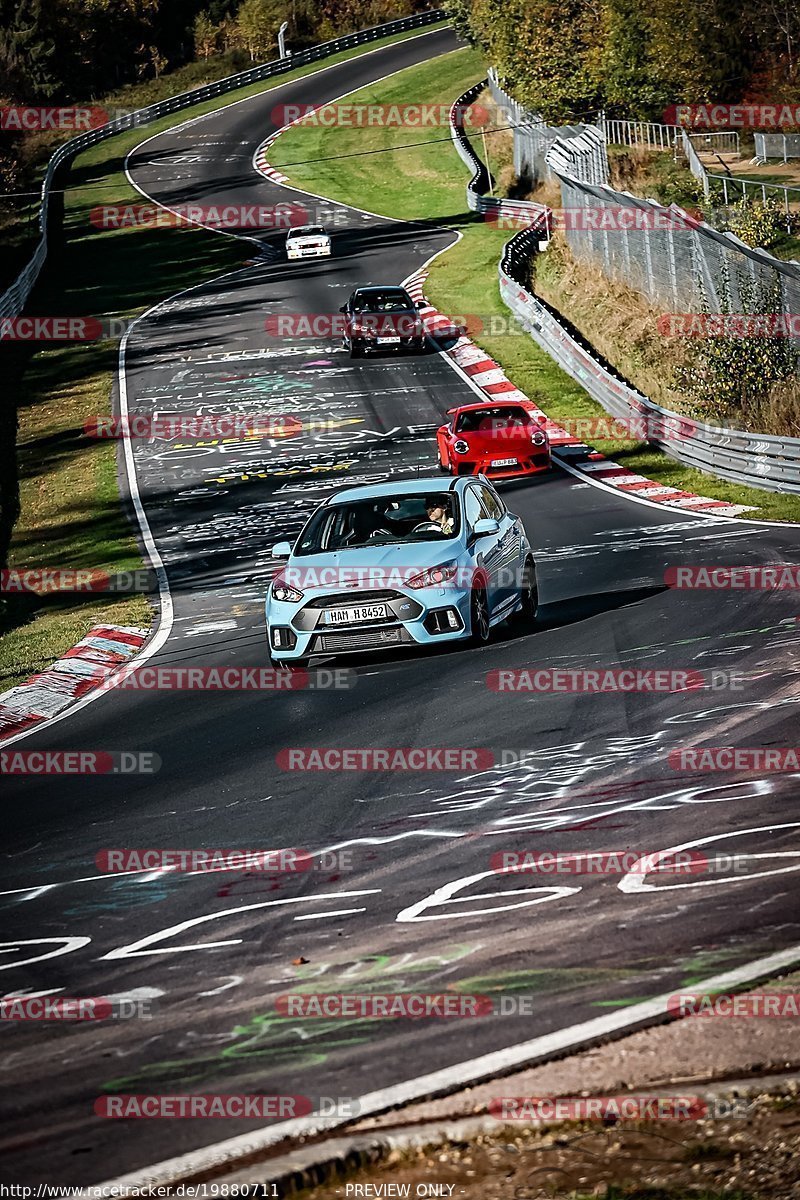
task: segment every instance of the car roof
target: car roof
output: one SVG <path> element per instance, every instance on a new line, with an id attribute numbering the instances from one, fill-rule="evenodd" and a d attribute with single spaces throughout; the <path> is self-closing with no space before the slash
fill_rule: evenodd
<path id="1" fill-rule="evenodd" d="M 463 411 L 478 410 L 501 407 L 519 407 L 533 411 L 535 406 L 527 399 L 503 399 L 499 396 L 496 398 L 487 398 L 487 400 L 480 402 L 472 402 L 460 405 L 448 410 L 448 414 L 459 413 Z"/>
<path id="2" fill-rule="evenodd" d="M 325 503 L 330 505 L 344 499 L 351 500 L 366 499 L 413 494 L 439 493 L 454 490 L 459 482 L 458 478 L 445 479 L 440 475 L 432 475 L 409 478 L 404 480 L 357 486 L 341 490 L 330 497 Z"/>
<path id="3" fill-rule="evenodd" d="M 380 293 L 378 294 L 393 293 L 399 293 L 407 296 L 408 294 L 405 288 L 400 285 L 369 285 L 367 286 L 359 286 L 354 289 L 355 293 L 361 294 Z"/>

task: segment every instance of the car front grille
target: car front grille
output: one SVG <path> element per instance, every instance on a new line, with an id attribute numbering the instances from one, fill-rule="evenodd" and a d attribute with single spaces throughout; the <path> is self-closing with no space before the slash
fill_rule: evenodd
<path id="1" fill-rule="evenodd" d="M 396 645 L 413 643 L 413 639 L 404 627 L 397 625 L 379 629 L 335 630 L 316 635 L 311 653 L 341 653 L 351 650 L 379 649 Z"/>
<path id="2" fill-rule="evenodd" d="M 326 609 L 339 606 L 358 606 L 375 602 L 387 602 L 403 598 L 401 594 L 393 590 L 362 590 L 354 587 L 352 590 L 311 598 L 305 608 Z"/>

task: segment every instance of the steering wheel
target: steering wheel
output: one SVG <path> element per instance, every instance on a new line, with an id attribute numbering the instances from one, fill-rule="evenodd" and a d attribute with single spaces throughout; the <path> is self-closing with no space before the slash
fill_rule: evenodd
<path id="1" fill-rule="evenodd" d="M 411 530 L 412 534 L 420 532 L 434 531 L 443 532 L 441 527 L 436 521 L 426 521 L 420 523 Z"/>

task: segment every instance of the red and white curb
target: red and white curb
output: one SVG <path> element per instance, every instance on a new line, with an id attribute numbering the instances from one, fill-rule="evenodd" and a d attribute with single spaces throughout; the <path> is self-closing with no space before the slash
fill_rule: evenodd
<path id="1" fill-rule="evenodd" d="M 149 631 L 135 627 L 102 625 L 91 629 L 86 636 L 44 671 L 33 676 L 24 683 L 0 695 L 0 741 L 15 735 L 55 716 L 88 693 L 107 683 L 116 672 L 136 655 L 149 636 Z"/>
<path id="2" fill-rule="evenodd" d="M 287 177 L 269 164 L 267 157 L 268 150 L 283 130 L 282 128 L 263 142 L 257 149 L 253 158 L 253 164 L 261 175 L 273 182 L 281 184 L 287 181 Z"/>
<path id="3" fill-rule="evenodd" d="M 586 446 L 588 452 L 585 461 L 570 462 L 571 468 L 622 492 L 672 508 L 712 513 L 732 517 L 754 509 L 750 506 L 733 504 L 683 491 L 632 472 Z M 446 353 L 482 392 L 493 399 L 502 396 L 504 400 L 533 402 L 507 378 L 502 368 L 468 337 L 462 335 Z M 426 302 L 423 288 L 429 272 L 423 268 L 408 278 L 406 287 L 415 302 L 424 302 L 420 314 L 429 332 L 435 334 L 453 326 L 453 321 Z M 535 413 L 555 449 L 570 447 L 579 448 L 586 445 L 562 428 L 534 404 Z"/>

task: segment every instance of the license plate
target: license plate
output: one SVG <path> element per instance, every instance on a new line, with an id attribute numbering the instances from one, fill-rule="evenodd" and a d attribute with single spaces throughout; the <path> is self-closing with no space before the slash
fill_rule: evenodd
<path id="1" fill-rule="evenodd" d="M 400 336 L 386 336 L 384 337 L 377 337 L 376 341 L 378 345 L 400 344 Z"/>
<path id="2" fill-rule="evenodd" d="M 335 625 L 348 624 L 384 618 L 386 617 L 386 606 L 382 604 L 374 604 L 355 607 L 340 608 L 327 611 L 324 616 L 327 624 Z"/>
<path id="3" fill-rule="evenodd" d="M 513 466 L 517 465 L 518 460 L 514 458 L 506 458 L 502 459 L 491 460 L 491 467 L 500 467 Z"/>

